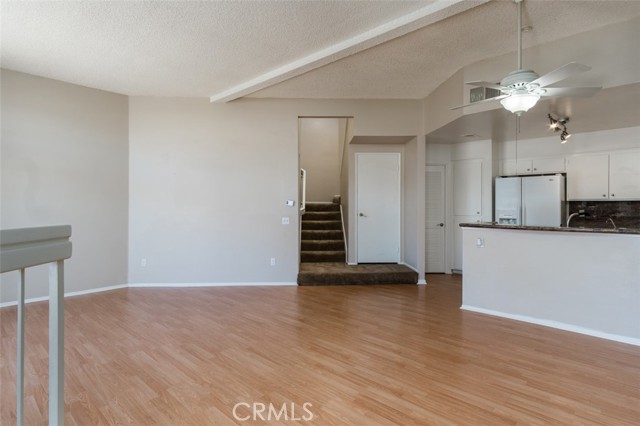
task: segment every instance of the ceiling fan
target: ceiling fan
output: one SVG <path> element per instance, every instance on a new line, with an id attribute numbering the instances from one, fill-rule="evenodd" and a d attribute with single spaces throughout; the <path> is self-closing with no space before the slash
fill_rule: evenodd
<path id="1" fill-rule="evenodd" d="M 484 81 L 467 82 L 468 85 L 495 89 L 500 91 L 501 95 L 469 104 L 451 108 L 453 110 L 468 106 L 500 100 L 503 107 L 509 111 L 519 116 L 534 106 L 540 98 L 545 98 L 567 96 L 591 96 L 601 89 L 601 87 L 547 87 L 553 84 L 566 79 L 574 75 L 590 70 L 588 66 L 575 62 L 571 62 L 542 76 L 538 75 L 535 71 L 522 68 L 522 4 L 524 0 L 513 0 L 518 6 L 518 23 L 517 70 L 511 72 L 497 84 Z"/>

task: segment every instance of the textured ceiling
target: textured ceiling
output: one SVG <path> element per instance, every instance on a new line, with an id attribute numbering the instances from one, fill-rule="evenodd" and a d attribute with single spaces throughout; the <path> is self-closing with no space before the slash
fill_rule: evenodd
<path id="1" fill-rule="evenodd" d="M 495 0 L 363 52 L 251 95 L 258 97 L 325 98 L 424 98 L 459 69 L 470 64 L 514 51 L 513 68 L 505 70 L 505 74 L 516 68 L 516 26 L 517 8 L 511 1 Z M 627 20 L 640 15 L 640 1 L 543 1 L 529 0 L 524 3 L 523 26 L 532 25 L 534 30 L 523 34 L 523 48 L 556 40 L 603 26 Z M 524 66 L 535 67 L 524 58 Z"/>
<path id="2" fill-rule="evenodd" d="M 2 47 L 0 60 L 4 68 L 129 95 L 205 97 L 227 90 L 283 66 L 431 5 L 434 1 L 333 1 L 139 2 L 133 1 L 111 2 L 28 2 L 4 1 L 0 2 Z M 257 92 L 251 96 L 294 98 L 423 98 L 461 67 L 515 50 L 515 7 L 510 0 L 494 0 L 412 32 Z M 533 24 L 534 30 L 524 35 L 525 48 L 640 15 L 640 1 L 547 1 L 527 0 L 525 4 L 525 24 Z"/>

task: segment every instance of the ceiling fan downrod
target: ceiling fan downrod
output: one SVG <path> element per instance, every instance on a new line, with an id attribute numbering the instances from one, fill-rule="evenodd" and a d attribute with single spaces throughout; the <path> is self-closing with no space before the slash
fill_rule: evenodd
<path id="1" fill-rule="evenodd" d="M 523 0 L 513 0 L 518 6 L 517 32 L 518 43 L 517 56 L 517 69 L 522 71 L 522 12 L 522 6 Z"/>

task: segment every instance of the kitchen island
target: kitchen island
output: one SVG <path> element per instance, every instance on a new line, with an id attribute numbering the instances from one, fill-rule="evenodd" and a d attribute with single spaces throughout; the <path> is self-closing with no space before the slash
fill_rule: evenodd
<path id="1" fill-rule="evenodd" d="M 600 229 L 510 226 L 478 223 L 463 224 L 463 300 L 462 309 L 510 318 L 633 344 L 640 345 L 640 229 Z"/>

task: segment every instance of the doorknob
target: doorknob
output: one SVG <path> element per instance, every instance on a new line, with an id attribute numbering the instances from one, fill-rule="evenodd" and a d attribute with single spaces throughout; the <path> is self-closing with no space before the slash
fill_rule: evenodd
<path id="1" fill-rule="evenodd" d="M 359 213 L 359 216 L 362 217 L 368 217 L 363 213 Z"/>
<path id="2" fill-rule="evenodd" d="M 444 227 L 444 223 L 439 223 L 438 226 L 440 227 Z"/>

